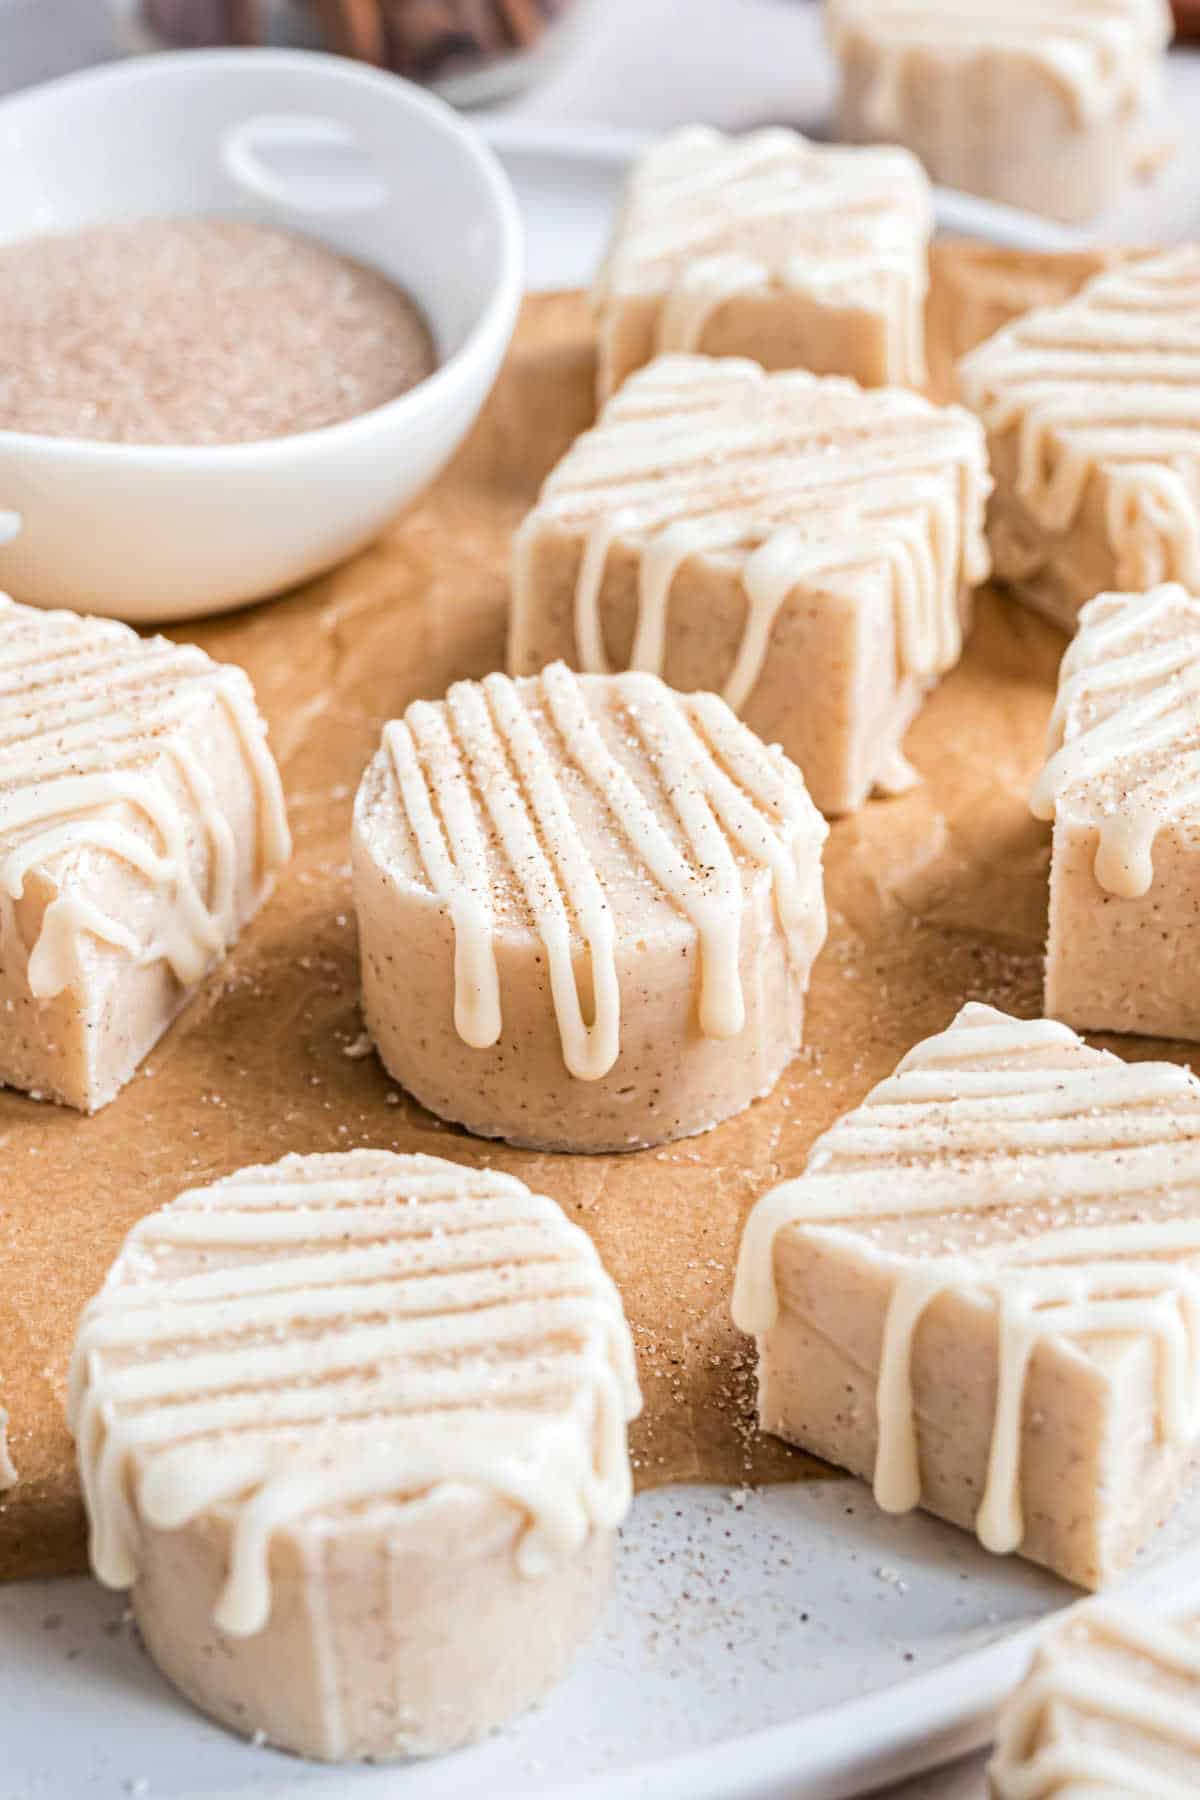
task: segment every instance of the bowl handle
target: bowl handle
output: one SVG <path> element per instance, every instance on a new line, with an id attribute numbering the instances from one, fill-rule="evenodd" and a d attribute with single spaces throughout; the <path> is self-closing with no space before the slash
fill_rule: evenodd
<path id="1" fill-rule="evenodd" d="M 219 152 L 224 172 L 235 185 L 254 198 L 301 214 L 359 214 L 386 206 L 389 192 L 378 166 L 355 130 L 329 117 L 281 113 L 255 115 L 229 128 L 220 139 Z"/>

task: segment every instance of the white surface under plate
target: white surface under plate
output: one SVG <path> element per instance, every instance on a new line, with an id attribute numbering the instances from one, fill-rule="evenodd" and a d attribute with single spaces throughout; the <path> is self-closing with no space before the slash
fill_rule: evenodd
<path id="1" fill-rule="evenodd" d="M 0 1793 L 4 1800 L 402 1800 L 447 1800 L 464 1794 L 521 1800 L 837 1800 L 984 1742 L 990 1710 L 1024 1666 L 1030 1631 L 1043 1616 L 1077 1598 L 1074 1591 L 1018 1559 L 993 1559 L 971 1537 L 918 1514 L 895 1520 L 879 1513 L 862 1484 L 840 1478 L 755 1491 L 675 1487 L 640 1496 L 624 1535 L 619 1588 L 603 1627 L 548 1703 L 474 1749 L 435 1762 L 383 1769 L 330 1770 L 241 1742 L 196 1714 L 156 1675 L 125 1616 L 125 1599 L 82 1580 L 0 1587 Z M 1135 1583 L 1150 1598 L 1200 1593 L 1200 1549 L 1183 1549 L 1200 1527 L 1200 1495 L 1164 1535 L 1163 1545 Z"/>

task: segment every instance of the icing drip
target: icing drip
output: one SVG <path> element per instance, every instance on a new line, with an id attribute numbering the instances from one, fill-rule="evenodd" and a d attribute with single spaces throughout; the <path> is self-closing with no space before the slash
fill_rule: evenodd
<path id="1" fill-rule="evenodd" d="M 1098 277 L 1065 306 L 1034 311 L 1004 328 L 959 365 L 962 392 L 992 435 L 1016 432 L 1016 495 L 1047 533 L 1064 534 L 1078 521 L 1089 481 L 1098 470 L 1106 479 L 1106 529 L 1120 587 L 1138 591 L 1172 579 L 1200 589 L 1200 497 L 1195 472 L 1200 453 L 1200 247 L 1186 246 Z"/>
<path id="2" fill-rule="evenodd" d="M 997 1800 L 1067 1800 L 1068 1795 L 1144 1796 L 1146 1800 L 1192 1800 L 1200 1785 L 1200 1635 L 1195 1618 L 1154 1619 L 1103 1601 L 1075 1607 L 1066 1624 L 1042 1638 L 1030 1672 L 1000 1716 L 995 1753 L 988 1771 Z"/>
<path id="3" fill-rule="evenodd" d="M 1189 1072 L 1172 1064 L 1127 1064 L 1088 1051 L 1065 1025 L 1012 1019 L 987 1007 L 968 1005 L 949 1030 L 916 1046 L 862 1104 L 817 1141 L 803 1175 L 760 1200 L 746 1225 L 736 1276 L 732 1313 L 739 1328 L 762 1339 L 778 1322 L 775 1245 L 780 1231 L 798 1229 L 819 1239 L 852 1239 L 857 1250 L 882 1257 L 896 1272 L 884 1330 L 877 1384 L 876 1499 L 885 1510 L 903 1512 L 921 1501 L 917 1424 L 911 1384 L 914 1340 L 927 1310 L 944 1294 L 962 1295 L 996 1312 L 998 1384 L 987 1477 L 975 1527 L 986 1548 L 1007 1553 L 1021 1543 L 1020 1458 L 1024 1390 L 1029 1361 L 1040 1342 L 1104 1332 L 1144 1335 L 1156 1348 L 1158 1375 L 1158 1430 L 1165 1441 L 1186 1444 L 1200 1434 L 1200 1231 L 1196 1218 L 1071 1224 L 968 1253 L 898 1261 L 873 1244 L 867 1226 L 884 1221 L 1103 1199 L 1145 1192 L 1160 1195 L 1200 1187 L 1200 1088 Z"/>
<path id="4" fill-rule="evenodd" d="M 875 789 L 879 794 L 890 797 L 898 796 L 910 791 L 919 784 L 920 776 L 898 748 L 892 750 L 875 778 Z"/>
<path id="5" fill-rule="evenodd" d="M 1113 797 L 1094 808 L 1098 845 L 1094 866 L 1099 885 L 1120 898 L 1143 897 L 1153 884 L 1153 846 L 1160 828 L 1200 810 L 1200 603 L 1177 585 L 1166 585 L 1147 595 L 1103 595 L 1080 613 L 1080 631 L 1064 655 L 1048 737 L 1048 759 L 1030 800 L 1035 817 L 1052 820 L 1068 794 L 1077 798 L 1102 783 Z"/>
<path id="6" fill-rule="evenodd" d="M 528 1515 L 518 1560 L 528 1575 L 581 1545 L 591 1528 L 614 1528 L 631 1498 L 624 1424 L 640 1407 L 630 1338 L 618 1295 L 587 1237 L 553 1204 L 510 1177 L 427 1158 L 361 1151 L 340 1156 L 292 1157 L 186 1194 L 136 1225 L 108 1281 L 83 1317 L 74 1351 L 68 1408 L 91 1526 L 91 1558 L 100 1580 L 122 1588 L 137 1581 L 139 1520 L 171 1532 L 217 1507 L 231 1520 L 231 1564 L 214 1618 L 231 1635 L 252 1635 L 270 1616 L 270 1549 L 276 1536 L 319 1514 L 371 1500 L 403 1503 L 455 1482 L 492 1491 Z"/>
<path id="7" fill-rule="evenodd" d="M 48 999 L 82 978 L 81 947 L 85 935 L 98 939 L 142 964 L 165 960 L 181 984 L 193 985 L 238 929 L 234 836 L 205 767 L 178 730 L 186 697 L 209 690 L 223 708 L 258 796 L 258 873 L 263 890 L 291 851 L 280 781 L 248 683 L 239 670 L 216 665 L 199 650 L 158 639 L 143 643 L 125 626 L 65 614 L 39 613 L 0 599 L 0 919 L 9 929 L 29 878 L 75 856 L 99 853 L 140 877 L 160 901 L 160 928 L 147 942 L 89 897 L 67 887 L 46 906 L 27 964 L 30 993 Z M 196 876 L 191 838 L 197 831 L 206 846 L 208 874 L 204 892 Z"/>
<path id="8" fill-rule="evenodd" d="M 536 681 L 517 683 L 500 674 L 452 686 L 442 706 L 419 702 L 384 729 L 385 748 L 426 881 L 449 912 L 455 935 L 455 1026 L 464 1042 L 483 1049 L 498 1041 L 502 1026 L 491 859 L 497 857 L 524 899 L 533 929 L 544 949 L 565 1066 L 579 1080 L 599 1080 L 615 1065 L 620 1049 L 619 945 L 609 902 L 571 806 L 574 783 L 586 783 L 636 862 L 696 929 L 700 951 L 699 1021 L 706 1035 L 728 1039 L 744 1027 L 744 1005 L 739 962 L 744 863 L 769 873 L 780 925 L 797 967 L 805 970 L 825 937 L 824 907 L 813 896 L 808 852 L 825 834 L 796 769 L 763 746 L 714 695 L 680 697 L 647 674 L 612 677 L 611 699 L 625 712 L 638 763 L 656 776 L 664 797 L 662 813 L 648 801 L 627 763 L 609 745 L 587 686 L 561 664 L 551 664 Z M 586 1017 L 575 965 L 580 944 L 587 956 L 590 1017 Z"/>
<path id="9" fill-rule="evenodd" d="M 915 90 L 930 55 L 956 62 L 980 54 L 1007 54 L 1035 60 L 1067 97 L 1079 125 L 1087 125 L 1126 108 L 1140 108 L 1152 90 L 1157 60 L 1171 38 L 1171 24 L 1167 8 L 1157 0 L 1044 0 L 950 0 L 826 0 L 826 15 L 832 46 L 840 58 L 868 45 L 873 64 L 865 108 L 873 130 L 894 135 L 904 127 L 906 94 Z"/>
<path id="10" fill-rule="evenodd" d="M 642 159 L 632 178 L 620 227 L 596 284 L 599 309 L 618 295 L 647 292 L 663 295 L 655 339 L 660 353 L 699 350 L 709 321 L 726 300 L 779 289 L 804 294 L 821 304 L 862 309 L 881 289 L 901 320 L 891 345 L 893 381 L 917 385 L 922 379 L 920 309 L 927 284 L 926 245 L 932 228 L 928 186 L 915 159 L 902 150 L 815 146 L 790 130 L 766 129 L 732 139 L 702 126 L 674 133 Z"/>
<path id="11" fill-rule="evenodd" d="M 451 736 L 440 709 L 421 702 L 412 704 L 404 721 L 388 722 L 383 735 L 406 815 L 412 826 L 431 887 L 449 908 L 455 934 L 455 1025 L 459 1034 L 471 1047 L 486 1048 L 499 1038 L 501 1027 L 498 978 L 492 936 L 492 924 L 485 847 L 476 819 L 459 749 Z M 438 814 L 433 808 L 433 794 L 438 798 Z"/>
<path id="12" fill-rule="evenodd" d="M 581 536 L 582 548 L 574 596 L 576 655 L 586 673 L 609 672 L 600 609 L 613 545 L 630 544 L 637 554 L 637 618 L 630 667 L 662 675 L 666 667 L 671 586 L 689 556 L 736 560 L 747 604 L 741 640 L 721 692 L 734 711 L 743 712 L 765 667 L 773 628 L 788 596 L 802 585 L 825 586 L 874 564 L 883 564 L 894 600 L 900 673 L 927 685 L 957 661 L 962 647 L 961 592 L 989 572 L 981 521 L 988 487 L 982 434 L 958 408 L 935 408 L 913 394 L 863 392 L 847 382 L 793 371 L 770 376 L 742 359 L 667 358 L 635 374 L 553 472 L 515 541 L 514 612 L 533 607 L 533 556 L 541 533 L 551 525 Z"/>
<path id="13" fill-rule="evenodd" d="M 697 351 L 709 320 L 726 301 L 739 295 L 768 292 L 771 282 L 771 272 L 762 260 L 732 252 L 697 258 L 686 266 L 666 294 L 656 327 L 656 348 L 659 353 Z"/>

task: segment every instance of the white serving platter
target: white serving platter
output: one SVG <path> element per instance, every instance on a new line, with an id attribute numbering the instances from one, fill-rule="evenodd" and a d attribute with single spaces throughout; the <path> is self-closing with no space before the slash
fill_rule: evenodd
<path id="1" fill-rule="evenodd" d="M 604 1625 L 567 1680 L 541 1708 L 475 1749 L 441 1761 L 401 1768 L 328 1771 L 241 1742 L 195 1714 L 156 1675 L 125 1618 L 125 1600 L 81 1579 L 0 1586 L 0 1800 L 443 1800 L 466 1795 L 513 1800 L 837 1800 L 937 1764 L 986 1741 L 991 1712 L 1022 1668 L 1039 1621 L 1076 1599 L 1074 1591 L 1020 1561 L 990 1558 L 970 1537 L 918 1515 L 897 1520 L 879 1514 L 862 1484 L 842 1479 L 755 1492 L 689 1487 L 641 1495 L 625 1531 L 619 1589 Z M 529 232 L 528 286 L 553 289 L 584 284 L 595 265 L 639 134 L 494 117 L 483 124 L 514 182 Z M 1195 1496 L 1130 1585 L 1149 1600 L 1200 1598 L 1200 1495 Z M 1054 226 L 957 195 L 938 196 L 942 226 L 1030 249 L 1082 241 Z"/>
<path id="2" fill-rule="evenodd" d="M 0 1795 L 5 1800 L 448 1800 L 465 1795 L 511 1800 L 837 1800 L 936 1764 L 987 1741 L 991 1712 L 1023 1668 L 1037 1623 L 1077 1598 L 1075 1591 L 1020 1560 L 991 1558 L 971 1537 L 919 1514 L 894 1519 L 879 1513 L 862 1483 L 837 1478 L 758 1491 L 676 1486 L 640 1496 L 625 1530 L 618 1589 L 602 1629 L 546 1704 L 478 1747 L 438 1761 L 398 1768 L 332 1771 L 241 1742 L 193 1712 L 159 1677 L 136 1640 L 122 1597 L 84 1579 L 0 1587 Z M 1128 1585 L 1149 1600 L 1200 1598 L 1199 1495 L 1166 1530 L 1154 1556 Z"/>

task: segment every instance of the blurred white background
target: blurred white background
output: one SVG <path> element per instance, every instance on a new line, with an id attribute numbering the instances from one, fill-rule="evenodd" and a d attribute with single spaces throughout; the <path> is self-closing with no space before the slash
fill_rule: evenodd
<path id="1" fill-rule="evenodd" d="M 815 0 L 575 0 L 575 16 L 541 80 L 506 103 L 505 112 L 545 122 L 659 129 L 696 119 L 731 128 L 786 122 L 818 136 L 825 127 L 834 83 Z M 1122 241 L 1166 241 L 1200 234 L 1200 49 L 1175 49 L 1170 58 L 1161 136 L 1176 149 L 1152 182 L 1135 190 L 1116 216 L 1099 222 L 1093 235 Z M 113 17 L 123 0 L 0 0 L 0 93 L 103 60 L 119 52 Z"/>

